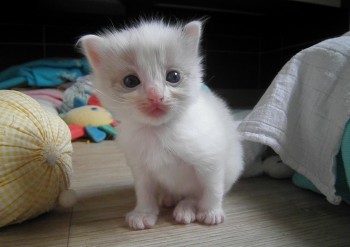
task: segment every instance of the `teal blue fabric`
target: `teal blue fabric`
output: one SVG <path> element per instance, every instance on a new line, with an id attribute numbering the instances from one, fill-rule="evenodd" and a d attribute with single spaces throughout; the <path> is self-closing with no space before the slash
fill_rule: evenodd
<path id="1" fill-rule="evenodd" d="M 349 182 L 349 180 L 347 179 L 345 167 L 348 167 L 349 169 L 349 164 L 346 165 L 341 155 L 339 155 L 337 161 L 337 178 L 335 188 L 336 186 L 336 194 L 342 197 L 342 200 L 350 204 L 350 188 L 348 184 Z"/>
<path id="2" fill-rule="evenodd" d="M 79 77 L 89 74 L 91 71 L 88 62 L 84 59 L 51 58 L 49 59 L 45 59 L 32 61 L 27 63 L 11 67 L 1 72 L 0 73 L 0 89 L 8 89 L 14 87 L 24 86 L 43 87 L 51 87 L 56 86 L 68 81 L 75 81 Z"/>
<path id="3" fill-rule="evenodd" d="M 342 140 L 341 147 L 341 158 L 337 168 L 338 168 L 337 173 L 338 174 L 337 178 L 337 182 L 336 187 L 338 193 L 339 190 L 339 195 L 342 196 L 343 200 L 350 204 L 350 119 L 346 124 Z"/>
<path id="4" fill-rule="evenodd" d="M 350 204 L 350 119 L 346 124 L 342 139 L 340 151 L 336 157 L 336 182 L 335 186 L 336 190 L 336 194 L 342 197 L 342 200 Z M 321 194 L 321 193 L 313 184 L 313 183 L 304 176 L 296 172 L 293 176 L 292 180 L 295 185 L 301 188 L 307 189 L 315 192 Z"/>
<path id="5" fill-rule="evenodd" d="M 299 173 L 295 172 L 292 178 L 293 183 L 297 186 L 301 188 L 310 190 L 317 193 L 321 194 L 321 192 L 316 188 L 318 187 L 314 186 L 312 182 L 304 176 Z"/>
<path id="6" fill-rule="evenodd" d="M 211 92 L 210 88 L 205 84 L 203 83 L 201 88 L 202 90 L 207 92 Z"/>

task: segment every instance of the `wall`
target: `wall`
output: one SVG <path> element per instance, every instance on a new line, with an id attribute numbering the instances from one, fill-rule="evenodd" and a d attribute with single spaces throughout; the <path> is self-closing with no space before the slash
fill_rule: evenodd
<path id="1" fill-rule="evenodd" d="M 294 2 L 278 1 L 263 1 L 263 5 L 256 0 L 254 5 L 250 5 L 245 1 L 237 1 L 233 4 L 227 1 L 217 0 L 204 5 L 198 1 L 126 1 L 123 10 L 115 13 L 95 12 L 79 12 L 79 5 L 65 12 L 65 7 L 50 5 L 51 9 L 37 8 L 23 7 L 23 13 L 18 13 L 18 9 L 3 10 L 4 14 L 0 16 L 1 35 L 0 40 L 0 70 L 36 59 L 52 57 L 82 57 L 74 45 L 81 35 L 98 31 L 103 27 L 118 26 L 140 14 L 156 13 L 167 16 L 170 20 L 181 19 L 193 19 L 205 16 L 207 20 L 203 39 L 203 46 L 205 57 L 206 75 L 205 79 L 212 88 L 223 89 L 262 90 L 266 88 L 279 70 L 291 57 L 299 51 L 325 39 L 340 35 L 349 29 L 349 10 Z M 117 5 L 113 10 L 119 10 Z"/>

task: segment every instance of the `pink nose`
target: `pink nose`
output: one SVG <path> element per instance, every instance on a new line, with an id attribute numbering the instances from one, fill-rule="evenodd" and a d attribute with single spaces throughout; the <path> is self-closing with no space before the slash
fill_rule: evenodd
<path id="1" fill-rule="evenodd" d="M 164 97 L 158 92 L 157 91 L 155 88 L 153 88 L 149 91 L 148 96 L 149 103 L 150 102 L 154 104 L 158 104 L 162 102 Z"/>

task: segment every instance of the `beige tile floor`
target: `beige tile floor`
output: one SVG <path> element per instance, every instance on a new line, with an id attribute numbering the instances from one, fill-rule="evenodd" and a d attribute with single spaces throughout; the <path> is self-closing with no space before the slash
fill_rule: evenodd
<path id="1" fill-rule="evenodd" d="M 276 180 L 265 177 L 261 177 L 241 180 L 224 199 L 224 206 L 227 217 L 223 224 L 215 226 L 205 226 L 194 223 L 189 225 L 178 225 L 173 221 L 171 209 L 163 209 L 160 214 L 158 222 L 155 228 L 142 231 L 131 231 L 127 226 L 124 220 L 124 215 L 133 208 L 135 201 L 131 174 L 125 163 L 124 157 L 111 141 L 107 141 L 97 144 L 87 144 L 83 142 L 74 143 L 74 154 L 73 158 L 75 172 L 72 182 L 72 186 L 77 192 L 79 201 L 72 209 L 68 210 L 58 208 L 33 220 L 0 229 L 0 247 L 17 246 L 99 246 L 250 246 L 350 246 L 350 206 L 345 204 L 334 206 L 328 203 L 323 196 L 297 188 L 288 180 Z"/>

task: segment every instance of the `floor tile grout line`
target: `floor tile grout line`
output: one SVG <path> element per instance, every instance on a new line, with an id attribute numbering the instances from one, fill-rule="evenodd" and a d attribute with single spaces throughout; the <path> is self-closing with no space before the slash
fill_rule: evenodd
<path id="1" fill-rule="evenodd" d="M 72 221 L 73 217 L 74 207 L 72 207 L 71 210 L 69 222 L 68 232 L 67 239 L 67 245 L 65 246 L 69 247 L 70 239 L 71 231 Z"/>

